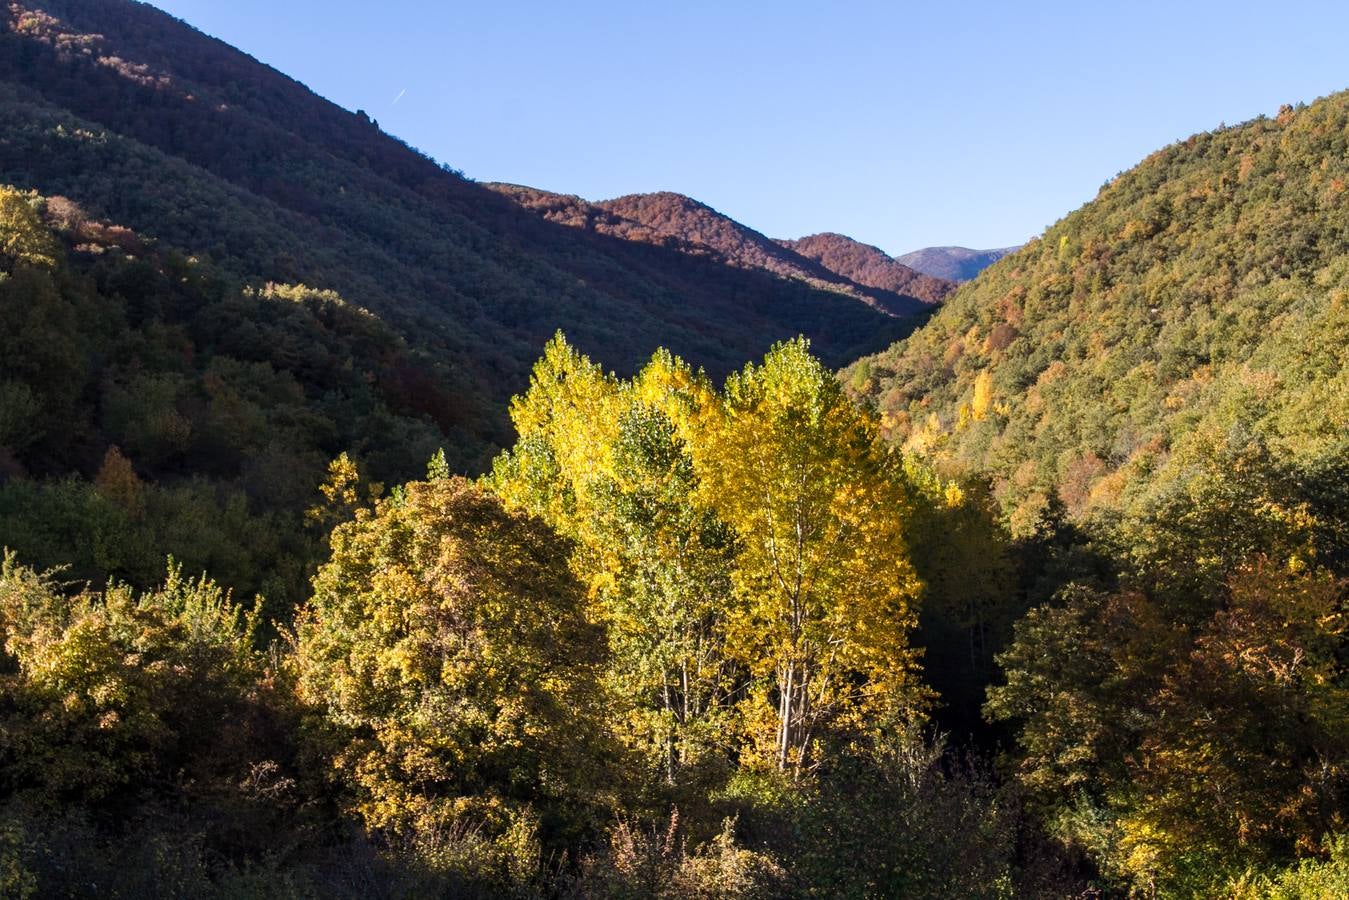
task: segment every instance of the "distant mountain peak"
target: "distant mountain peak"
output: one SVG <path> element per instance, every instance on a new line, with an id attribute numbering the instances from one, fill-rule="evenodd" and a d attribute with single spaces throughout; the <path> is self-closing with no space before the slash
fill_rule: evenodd
<path id="1" fill-rule="evenodd" d="M 792 241 L 782 241 L 781 244 L 806 257 L 817 261 L 829 269 L 862 285 L 915 297 L 929 304 L 939 303 L 956 288 L 952 281 L 925 274 L 891 257 L 879 248 L 834 232 L 823 232 Z"/>
<path id="2" fill-rule="evenodd" d="M 927 275 L 955 282 L 972 280 L 985 268 L 1007 255 L 1021 248 L 1015 247 L 981 250 L 957 246 L 939 246 L 920 249 L 897 257 L 899 262 Z"/>
<path id="3" fill-rule="evenodd" d="M 655 191 L 651 192 L 639 192 L 623 195 L 607 200 L 598 201 L 599 206 L 611 204 L 627 206 L 666 207 L 677 207 L 693 211 L 708 213 L 723 218 L 729 218 L 709 205 L 682 193 L 670 191 Z"/>
<path id="4" fill-rule="evenodd" d="M 861 247 L 874 256 L 868 266 L 853 266 L 858 271 L 878 271 L 888 265 L 894 269 L 885 277 L 855 278 L 829 259 L 848 257 L 848 253 L 822 254 L 802 253 L 795 242 L 774 240 L 698 200 L 676 192 L 664 191 L 630 194 L 597 202 L 516 185 L 490 184 L 490 188 L 555 223 L 584 229 L 634 242 L 673 248 L 694 256 L 709 257 L 733 267 L 764 272 L 851 297 L 892 316 L 905 317 L 920 314 L 955 288 L 954 284 L 923 276 L 896 264 L 876 248 L 865 246 L 840 235 L 832 236 L 832 243 L 844 242 Z"/>

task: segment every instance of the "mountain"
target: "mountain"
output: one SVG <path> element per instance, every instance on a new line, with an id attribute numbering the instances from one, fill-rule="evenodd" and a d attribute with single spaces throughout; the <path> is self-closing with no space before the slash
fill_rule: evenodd
<path id="1" fill-rule="evenodd" d="M 926 313 L 926 306 L 955 286 L 915 276 L 890 279 L 889 283 L 861 281 L 813 256 L 799 251 L 789 242 L 775 241 L 692 198 L 672 192 L 637 194 L 596 202 L 517 185 L 491 184 L 491 188 L 555 223 L 635 242 L 660 246 L 736 268 L 765 273 L 857 299 L 888 314 L 903 317 Z"/>
<path id="2" fill-rule="evenodd" d="M 784 246 L 859 284 L 916 297 L 931 305 L 939 303 L 957 287 L 953 280 L 926 275 L 891 257 L 878 248 L 836 233 L 821 233 L 796 240 L 779 242 Z"/>
<path id="3" fill-rule="evenodd" d="M 72 202 L 90 219 L 128 228 L 153 246 L 208 260 L 244 283 L 298 283 L 331 291 L 374 315 L 413 346 L 448 363 L 443 389 L 456 398 L 455 439 L 447 444 L 459 467 L 479 467 L 509 437 L 505 401 L 526 384 L 529 366 L 546 339 L 558 329 L 620 370 L 630 371 L 660 344 L 720 376 L 779 340 L 804 332 L 824 358 L 838 364 L 885 346 L 915 326 L 891 314 L 916 311 L 921 305 L 851 285 L 825 271 L 804 279 L 792 271 L 730 264 L 717 254 L 692 255 L 662 243 L 642 243 L 550 223 L 502 195 L 444 168 L 383 132 L 363 113 L 346 112 L 271 68 L 145 4 L 116 0 L 23 0 L 0 12 L 0 182 Z"/>
<path id="4" fill-rule="evenodd" d="M 260 591 L 282 611 L 302 599 L 324 541 L 310 513 L 324 479 L 359 472 L 369 487 L 420 478 L 431 455 L 443 450 L 450 470 L 478 472 L 513 438 L 507 400 L 526 387 L 532 363 L 556 331 L 621 372 L 631 372 L 664 345 L 718 377 L 800 332 L 836 367 L 911 331 L 922 303 L 854 284 L 804 259 L 796 269 L 739 264 L 726 253 L 650 233 L 649 240 L 561 225 L 436 163 L 381 131 L 365 114 L 344 111 L 274 70 L 145 4 L 119 0 L 11 2 L 0 13 L 0 365 L 0 542 L 37 566 L 69 565 L 69 577 L 103 584 L 111 576 L 144 587 L 160 577 L 168 553 L 194 572 L 209 571 L 244 597 Z M 793 254 L 761 238 L 778 257 Z M 600 210 L 628 228 L 634 220 Z"/>
<path id="5" fill-rule="evenodd" d="M 930 247 L 908 253 L 895 258 L 898 262 L 915 270 L 933 277 L 958 282 L 968 281 L 976 277 L 982 270 L 1018 248 L 1008 248 L 988 250 L 974 250 L 962 247 Z"/>
<path id="6" fill-rule="evenodd" d="M 986 499 L 1012 535 L 1026 590 L 1010 638 L 991 656 L 999 671 L 975 693 L 989 722 L 1008 729 L 1014 776 L 1066 846 L 1085 847 L 1100 875 L 1120 880 L 1119 896 L 1147 890 L 1168 897 L 1237 895 L 1258 866 L 1312 872 L 1328 852 L 1316 837 L 1338 827 L 1349 796 L 1346 653 L 1349 648 L 1343 616 L 1349 581 L 1349 91 L 1168 145 L 1105 184 L 1096 197 L 956 291 L 924 327 L 886 352 L 861 360 L 844 373 L 850 391 L 877 410 L 888 439 Z M 1316 895 L 1319 889 L 1286 873 L 1247 896 Z M 973 612 L 972 645 L 988 632 Z"/>
<path id="7" fill-rule="evenodd" d="M 1104 186 L 1096 198 L 961 287 L 923 328 L 885 352 L 862 360 L 848 371 L 852 388 L 878 405 L 892 440 L 927 452 L 951 470 L 989 475 L 1007 519 L 1023 534 L 1061 509 L 1075 521 L 1153 521 L 1152 530 L 1181 525 L 1185 517 L 1159 512 L 1229 472 L 1243 472 L 1237 492 L 1268 490 L 1230 513 L 1290 517 L 1328 510 L 1328 521 L 1342 521 L 1349 456 L 1349 187 L 1349 91 L 1231 128 L 1197 134 L 1157 152 Z"/>
<path id="8" fill-rule="evenodd" d="M 58 0 L 41 13 L 19 1 L 0 14 L 0 896 L 182 897 L 1342 896 L 1349 852 L 1349 93 L 1177 143 L 1150 156 L 1039 237 L 932 305 L 905 291 L 921 283 L 882 253 L 833 234 L 779 243 L 676 193 L 600 202 L 466 180 L 244 56 L 138 3 Z M 716 386 L 667 352 L 632 379 L 620 377 L 659 342 L 720 373 L 772 338 L 800 328 L 831 361 L 887 341 L 840 373 L 791 339 Z M 541 338 L 558 325 L 509 414 L 501 413 Z M 453 476 L 509 443 L 479 482 Z"/>

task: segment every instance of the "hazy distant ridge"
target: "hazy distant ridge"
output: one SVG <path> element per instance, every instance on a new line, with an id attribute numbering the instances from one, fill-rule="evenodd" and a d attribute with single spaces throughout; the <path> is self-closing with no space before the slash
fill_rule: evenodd
<path id="1" fill-rule="evenodd" d="M 1010 253 L 1015 252 L 1019 247 L 979 250 L 962 247 L 948 246 L 924 248 L 896 257 L 898 262 L 929 276 L 958 282 L 971 280 L 987 267 Z"/>

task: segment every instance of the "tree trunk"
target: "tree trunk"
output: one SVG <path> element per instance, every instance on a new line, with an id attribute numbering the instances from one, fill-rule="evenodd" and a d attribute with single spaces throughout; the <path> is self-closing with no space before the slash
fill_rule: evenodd
<path id="1" fill-rule="evenodd" d="M 786 676 L 782 685 L 779 706 L 779 716 L 780 720 L 778 732 L 777 763 L 779 772 L 786 771 L 788 760 L 788 752 L 791 740 L 791 726 L 793 710 L 795 703 L 794 691 L 795 685 L 795 663 L 789 663 L 787 667 Z"/>

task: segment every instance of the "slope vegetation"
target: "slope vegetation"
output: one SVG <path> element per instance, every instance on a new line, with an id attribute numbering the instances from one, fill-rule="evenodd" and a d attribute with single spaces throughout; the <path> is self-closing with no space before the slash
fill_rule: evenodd
<path id="1" fill-rule="evenodd" d="M 1349 258 L 1349 93 L 1231 128 L 1197 135 L 1159 151 L 1105 186 L 1098 197 L 958 291 L 926 327 L 884 353 L 862 360 L 849 371 L 852 388 L 877 403 L 892 439 L 930 452 L 952 469 L 991 473 L 1004 510 L 1023 533 L 1059 505 L 1078 519 L 1152 507 L 1193 481 L 1197 455 L 1218 455 L 1230 465 L 1259 456 L 1275 460 L 1306 493 L 1342 483 L 1349 446 Z"/>
<path id="2" fill-rule="evenodd" d="M 656 246 L 556 226 L 389 137 L 363 114 L 344 111 L 268 67 L 150 7 L 125 0 L 54 0 L 10 3 L 0 17 L 0 102 L 4 118 L 0 154 L 0 182 L 71 199 L 96 218 L 120 223 L 148 239 L 211 259 L 238 277 L 329 288 L 370 310 L 407 339 L 454 362 L 456 390 L 464 400 L 462 425 L 483 452 L 506 441 L 505 400 L 524 386 L 530 360 L 558 328 L 623 370 L 632 370 L 656 345 L 670 346 L 716 374 L 727 372 L 776 341 L 805 332 L 823 356 L 837 363 L 884 346 L 913 327 L 838 291 Z"/>
<path id="3" fill-rule="evenodd" d="M 413 348 L 377 318 L 330 292 L 285 286 L 246 287 L 205 263 L 153 249 L 132 230 L 97 221 L 68 201 L 38 198 L 0 187 L 0 454 L 0 544 L 41 566 L 66 566 L 66 576 L 101 583 L 112 577 L 147 585 L 160 577 L 169 553 L 194 571 L 210 570 L 240 593 L 264 591 L 279 611 L 303 597 L 309 563 L 322 551 L 322 540 L 302 514 L 315 503 L 330 460 L 351 451 L 380 479 L 401 480 L 420 472 L 437 448 L 468 443 L 455 424 L 463 415 L 462 400 L 451 388 L 453 368 Z"/>
<path id="4" fill-rule="evenodd" d="M 791 241 L 781 241 L 783 245 L 841 275 L 863 285 L 913 296 L 931 304 L 939 303 L 956 288 L 954 281 L 926 275 L 891 257 L 878 248 L 836 233 L 822 233 Z"/>
<path id="5" fill-rule="evenodd" d="M 680 194 L 668 192 L 637 194 L 593 203 L 574 196 L 562 195 L 517 185 L 495 184 L 488 186 L 552 222 L 638 243 L 659 246 L 739 269 L 763 273 L 860 301 L 891 316 L 907 317 L 927 312 L 926 306 L 955 286 L 909 273 L 912 277 L 863 280 L 813 254 L 801 252 L 792 242 L 775 241 L 696 200 Z"/>

